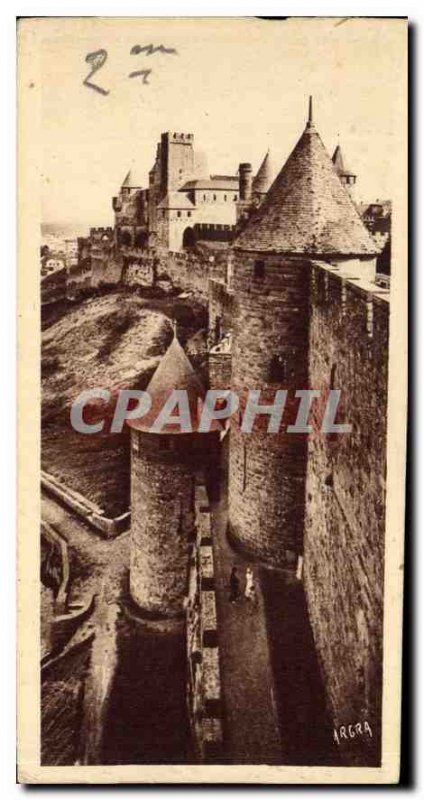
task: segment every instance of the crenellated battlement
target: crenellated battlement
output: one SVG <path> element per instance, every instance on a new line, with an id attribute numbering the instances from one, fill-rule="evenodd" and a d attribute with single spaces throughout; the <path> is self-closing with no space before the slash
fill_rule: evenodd
<path id="1" fill-rule="evenodd" d="M 192 133 L 176 132 L 172 131 L 168 131 L 163 135 L 171 141 L 176 141 L 183 142 L 192 143 L 194 139 L 194 134 Z"/>
<path id="2" fill-rule="evenodd" d="M 390 307 L 390 293 L 389 289 L 358 275 L 352 274 L 345 274 L 340 268 L 318 261 L 311 261 L 310 301 L 312 313 L 316 310 L 331 317 L 332 323 L 335 327 L 342 325 L 355 326 L 358 346 L 360 341 L 367 342 L 375 336 L 376 326 L 387 325 Z M 359 267 L 357 273 L 361 272 Z"/>
<path id="3" fill-rule="evenodd" d="M 94 237 L 93 238 L 105 235 L 112 237 L 113 235 L 113 228 L 110 226 L 106 227 L 91 227 L 90 230 L 90 237 Z"/>

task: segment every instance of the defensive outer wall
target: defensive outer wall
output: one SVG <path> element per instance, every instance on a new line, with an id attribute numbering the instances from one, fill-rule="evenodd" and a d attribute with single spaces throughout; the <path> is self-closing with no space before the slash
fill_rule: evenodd
<path id="1" fill-rule="evenodd" d="M 237 325 L 240 333 L 230 359 L 228 351 L 212 354 L 212 386 L 228 386 L 231 378 L 235 391 L 267 385 L 273 356 L 285 356 L 275 366 L 279 382 L 299 388 L 308 387 L 325 392 L 334 387 L 343 390 L 339 419 L 352 425 L 352 433 L 333 436 L 319 434 L 323 409 L 315 402 L 314 434 L 303 442 L 287 436 L 286 449 L 260 446 L 258 457 L 252 435 L 244 436 L 235 428 L 230 435 L 235 439 L 232 490 L 237 514 L 250 532 L 244 543 L 247 550 L 279 565 L 303 554 L 303 579 L 312 629 L 335 725 L 349 725 L 366 719 L 374 732 L 372 746 L 360 737 L 339 741 L 349 763 L 377 763 L 381 696 L 386 457 L 386 439 L 389 323 L 389 292 L 360 278 L 360 264 L 338 269 L 317 261 L 297 261 L 295 269 L 288 259 L 266 255 L 265 282 L 253 261 L 246 271 L 246 257 L 225 253 L 213 257 L 171 253 L 154 261 L 154 256 L 140 250 L 132 253 L 119 280 L 125 285 L 152 285 L 154 279 L 168 276 L 176 286 L 209 299 L 209 336 L 213 344 Z M 264 491 L 263 479 L 273 459 L 281 460 L 280 475 L 272 492 Z M 285 515 L 284 499 L 296 492 L 297 512 L 288 519 Z M 299 310 L 288 319 L 283 305 Z M 271 527 L 277 524 L 282 536 L 276 539 Z M 253 323 L 252 308 L 259 318 Z"/>
<path id="2" fill-rule="evenodd" d="M 367 720 L 373 731 L 373 742 L 358 738 L 339 741 L 341 748 L 349 752 L 349 761 L 377 763 L 381 704 L 386 478 L 386 442 L 389 322 L 389 294 L 374 284 L 359 280 L 357 274 L 346 280 L 335 269 L 313 262 L 311 274 L 309 353 L 309 386 L 323 391 L 333 387 L 342 389 L 340 420 L 352 424 L 352 433 L 329 435 L 312 434 L 308 440 L 304 550 L 304 583 L 310 619 L 335 725 L 340 726 Z"/>
<path id="3" fill-rule="evenodd" d="M 293 351 L 294 384 L 289 373 L 286 384 L 321 390 L 321 401 L 314 401 L 310 421 L 314 432 L 307 437 L 303 476 L 296 487 L 296 458 L 304 459 L 299 443 L 287 444 L 286 461 L 271 446 L 272 435 L 266 434 L 269 449 L 255 453 L 252 434 L 246 435 L 232 427 L 235 468 L 232 487 L 235 505 L 249 532 L 245 547 L 270 563 L 281 564 L 291 546 L 303 559 L 303 580 L 311 625 L 335 727 L 368 721 L 374 737 L 348 736 L 339 741 L 348 763 L 377 764 L 380 720 L 384 574 L 387 404 L 390 292 L 361 277 L 360 262 L 337 268 L 318 261 L 298 263 L 298 281 L 294 275 L 286 298 L 309 323 L 298 332 L 294 321 L 283 336 L 284 310 L 273 302 L 273 288 L 279 281 L 271 263 L 265 268 L 271 284 L 260 289 L 254 278 L 239 278 L 236 263 L 230 289 L 222 282 L 210 281 L 210 335 L 214 332 L 216 318 L 223 320 L 223 334 L 227 332 L 229 306 L 237 307 L 235 315 L 240 334 L 229 365 L 227 352 L 214 347 L 210 356 L 213 387 L 228 386 L 231 372 L 233 389 L 242 390 L 248 385 L 259 389 L 274 350 L 288 353 L 287 368 L 291 372 L 290 350 L 293 339 L 299 349 Z M 351 433 L 330 435 L 319 432 L 329 389 L 342 389 L 337 421 L 353 425 Z M 280 499 L 298 490 L 298 515 L 286 521 Z M 280 456 L 281 469 L 270 497 L 268 484 L 262 500 L 264 482 L 269 481 L 268 462 Z M 281 533 L 280 547 L 274 531 L 269 534 L 266 519 L 272 519 Z M 256 323 L 249 317 L 255 307 Z M 281 271 L 290 269 L 288 261 Z"/>

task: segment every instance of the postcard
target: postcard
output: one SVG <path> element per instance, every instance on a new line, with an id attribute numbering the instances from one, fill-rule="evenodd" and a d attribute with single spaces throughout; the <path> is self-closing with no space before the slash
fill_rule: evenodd
<path id="1" fill-rule="evenodd" d="M 407 20 L 396 18 L 43 17 L 18 21 L 19 235 L 19 523 L 18 781 L 25 783 L 375 784 L 399 781 L 407 367 Z"/>

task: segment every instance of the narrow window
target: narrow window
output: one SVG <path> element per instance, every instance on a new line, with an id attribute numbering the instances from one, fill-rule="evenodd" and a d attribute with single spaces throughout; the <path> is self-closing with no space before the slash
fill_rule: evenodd
<path id="1" fill-rule="evenodd" d="M 333 364 L 331 368 L 330 381 L 330 389 L 334 389 L 335 387 L 336 374 L 337 370 L 337 365 Z"/>
<path id="2" fill-rule="evenodd" d="M 254 278 L 260 280 L 264 278 L 265 274 L 265 262 L 262 260 L 256 260 L 254 263 Z"/>
<path id="3" fill-rule="evenodd" d="M 237 201 L 238 197 L 238 196 L 236 193 L 234 196 L 234 201 Z"/>
<path id="4" fill-rule="evenodd" d="M 224 194 L 224 201 L 227 201 L 227 196 L 228 195 Z"/>
<path id="5" fill-rule="evenodd" d="M 187 214 L 188 217 L 191 217 L 191 211 L 188 211 Z"/>
<path id="6" fill-rule="evenodd" d="M 216 201 L 216 194 L 213 194 L 213 200 Z"/>
<path id="7" fill-rule="evenodd" d="M 179 217 L 180 219 L 181 215 L 181 211 L 177 211 L 177 217 Z"/>

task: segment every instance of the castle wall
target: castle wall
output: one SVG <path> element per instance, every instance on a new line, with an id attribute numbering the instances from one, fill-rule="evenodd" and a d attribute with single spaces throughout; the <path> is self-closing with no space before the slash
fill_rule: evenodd
<path id="1" fill-rule="evenodd" d="M 229 290 L 227 284 L 222 281 L 214 279 L 209 279 L 209 294 L 208 298 L 209 314 L 209 340 L 211 345 L 217 344 L 222 337 L 226 335 L 231 331 L 233 322 L 233 315 L 235 312 L 235 298 L 233 292 Z"/>
<path id="2" fill-rule="evenodd" d="M 154 259 L 150 256 L 147 256 L 140 252 L 138 257 L 133 256 L 127 257 L 123 273 L 123 280 L 126 285 L 131 286 L 150 287 L 154 285 L 155 275 Z"/>
<path id="3" fill-rule="evenodd" d="M 183 249 L 183 238 L 185 229 L 192 227 L 196 215 L 193 207 L 193 211 L 183 209 L 179 210 L 175 209 L 158 209 L 157 214 L 156 229 L 159 245 L 165 249 L 177 252 Z"/>
<path id="4" fill-rule="evenodd" d="M 190 571 L 187 604 L 187 624 L 186 628 L 187 646 L 187 700 L 195 757 L 200 763 L 222 761 L 223 727 L 223 706 L 221 692 L 214 570 L 211 531 L 211 520 L 208 497 L 204 486 L 199 484 L 196 488 L 196 540 L 192 546 L 190 561 Z"/>
<path id="5" fill-rule="evenodd" d="M 187 591 L 189 546 L 193 539 L 195 530 L 194 511 L 195 483 L 195 471 L 204 455 L 195 436 L 181 434 L 168 436 L 142 433 L 132 429 L 131 502 L 132 515 L 131 537 L 130 591 L 135 602 L 147 611 L 162 615 L 177 615 L 183 611 L 183 602 Z M 202 447 L 208 446 L 203 438 Z"/>
<path id="6" fill-rule="evenodd" d="M 236 222 L 236 203 L 234 199 L 235 195 L 232 189 L 224 190 L 200 190 L 196 192 L 196 223 L 224 224 L 231 226 L 235 226 Z"/>
<path id="7" fill-rule="evenodd" d="M 65 267 L 59 269 L 54 272 L 43 277 L 41 281 L 41 304 L 45 305 L 62 301 L 66 299 L 67 293 L 67 271 Z"/>
<path id="8" fill-rule="evenodd" d="M 232 361 L 231 342 L 232 321 L 235 310 L 235 297 L 232 291 L 228 289 L 228 285 L 221 280 L 209 279 L 209 298 L 208 309 L 209 323 L 208 338 L 209 346 L 208 361 L 209 383 L 210 389 L 231 388 Z"/>
<path id="9" fill-rule="evenodd" d="M 191 291 L 208 300 L 209 279 L 218 280 L 222 283 L 227 272 L 227 253 L 217 253 L 213 255 L 178 252 L 172 252 L 159 254 L 155 251 L 145 251 L 135 248 L 124 250 L 126 262 L 122 271 L 122 282 L 127 285 L 138 285 L 142 286 L 153 285 L 153 280 L 160 280 L 167 276 L 175 286 L 184 291 Z"/>
<path id="10" fill-rule="evenodd" d="M 100 286 L 103 284 L 116 284 L 120 282 L 122 271 L 122 259 L 117 257 L 111 252 L 105 252 L 92 255 L 91 286 L 94 287 Z"/>
<path id="11" fill-rule="evenodd" d="M 213 276 L 222 276 L 226 274 L 226 266 L 227 254 L 200 255 L 198 254 L 170 252 L 165 258 L 161 260 L 161 267 L 163 264 L 163 271 L 167 273 L 175 285 L 187 290 L 194 291 L 207 299 L 208 295 L 208 286 L 209 278 Z"/>
<path id="12" fill-rule="evenodd" d="M 199 223 L 196 221 L 193 228 L 196 242 L 222 242 L 229 244 L 234 240 L 235 225 L 231 224 L 211 223 Z M 199 218 L 196 215 L 196 220 Z"/>
<path id="13" fill-rule="evenodd" d="M 389 322 L 388 296 L 374 285 L 360 286 L 344 280 L 330 269 L 315 264 L 312 268 L 309 381 L 311 387 L 327 391 L 331 386 L 343 390 L 339 421 L 353 424 L 352 433 L 325 435 L 316 434 L 309 436 L 304 553 L 304 582 L 311 624 L 335 725 L 342 726 L 367 720 L 373 731 L 373 738 L 359 737 L 340 740 L 340 748 L 350 763 L 377 763 L 381 699 L 386 446 L 387 369 Z"/>
<path id="14" fill-rule="evenodd" d="M 119 282 L 121 278 L 122 266 L 122 258 L 116 252 L 114 244 L 114 237 L 113 228 L 90 228 L 91 252 L 91 286 L 95 287 L 105 284 L 115 284 Z"/>
<path id="15" fill-rule="evenodd" d="M 83 290 L 88 289 L 91 285 L 91 262 L 92 234 L 95 229 L 91 229 L 90 236 L 86 237 L 78 237 L 77 243 L 78 247 L 77 259 L 76 263 L 69 267 L 67 271 L 67 294 L 68 298 L 74 298 Z M 113 232 L 111 228 L 105 229 L 110 232 L 113 238 Z"/>
<path id="16" fill-rule="evenodd" d="M 219 352 L 215 353 L 210 352 L 208 356 L 209 385 L 211 389 L 228 389 L 231 385 L 232 363 L 231 352 L 227 353 L 223 353 Z"/>
<path id="17" fill-rule="evenodd" d="M 234 256 L 232 288 L 237 299 L 233 323 L 232 364 L 232 388 L 237 394 L 243 412 L 248 389 L 261 389 L 261 402 L 272 402 L 278 389 L 295 389 L 307 386 L 308 331 L 308 299 L 309 265 L 304 259 L 266 254 L 258 255 L 235 251 Z M 247 551 L 276 565 L 292 565 L 301 546 L 304 520 L 304 493 L 306 469 L 306 434 L 267 433 L 268 417 L 262 417 L 251 433 L 243 434 L 236 423 L 232 425 L 230 444 L 229 493 L 229 509 L 231 534 Z M 288 403 L 289 416 L 284 415 L 283 421 L 294 422 L 293 411 Z"/>

